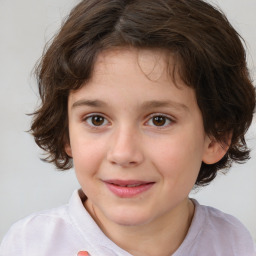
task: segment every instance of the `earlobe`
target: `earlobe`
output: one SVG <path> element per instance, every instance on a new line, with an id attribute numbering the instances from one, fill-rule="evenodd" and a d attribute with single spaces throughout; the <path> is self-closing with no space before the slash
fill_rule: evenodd
<path id="1" fill-rule="evenodd" d="M 65 151 L 68 156 L 72 158 L 72 151 L 71 147 L 69 143 L 68 142 L 65 146 Z"/>
<path id="2" fill-rule="evenodd" d="M 205 153 L 204 151 L 203 159 L 202 159 L 205 164 L 214 164 L 221 160 L 229 149 L 229 145 L 224 143 L 222 143 L 213 139 L 208 138 L 206 144 Z"/>

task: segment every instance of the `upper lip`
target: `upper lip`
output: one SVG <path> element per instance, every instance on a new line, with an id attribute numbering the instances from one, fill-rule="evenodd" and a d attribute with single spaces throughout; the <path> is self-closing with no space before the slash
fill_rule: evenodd
<path id="1" fill-rule="evenodd" d="M 146 184 L 153 183 L 155 182 L 149 181 L 133 180 L 123 180 L 115 179 L 111 179 L 109 180 L 104 180 L 105 183 L 121 186 L 136 185 L 141 185 Z"/>

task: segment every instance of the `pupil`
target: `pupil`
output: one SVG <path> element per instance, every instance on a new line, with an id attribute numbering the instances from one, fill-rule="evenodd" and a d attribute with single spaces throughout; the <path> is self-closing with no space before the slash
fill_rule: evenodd
<path id="1" fill-rule="evenodd" d="M 165 117 L 158 116 L 153 118 L 153 123 L 157 126 L 163 126 L 164 125 L 166 121 Z"/>
<path id="2" fill-rule="evenodd" d="M 104 121 L 104 118 L 100 116 L 94 116 L 93 118 L 92 116 L 92 121 L 93 125 L 98 126 L 102 125 Z"/>

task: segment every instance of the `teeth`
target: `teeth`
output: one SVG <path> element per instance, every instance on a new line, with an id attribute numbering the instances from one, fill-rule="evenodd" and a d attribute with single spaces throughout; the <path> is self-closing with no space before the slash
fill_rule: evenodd
<path id="1" fill-rule="evenodd" d="M 117 186 L 124 187 L 136 187 L 142 185 L 140 184 L 131 184 L 129 185 L 119 185 Z"/>
<path id="2" fill-rule="evenodd" d="M 132 184 L 130 185 L 125 186 L 127 187 L 136 187 L 141 185 L 139 184 Z"/>

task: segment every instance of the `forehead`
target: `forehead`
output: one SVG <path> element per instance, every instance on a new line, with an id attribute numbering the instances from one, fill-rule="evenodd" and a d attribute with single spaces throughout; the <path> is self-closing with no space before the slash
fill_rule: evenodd
<path id="1" fill-rule="evenodd" d="M 170 71 L 174 70 L 177 65 L 175 60 L 171 53 L 161 49 L 148 49 L 126 48 L 118 48 L 104 51 L 97 57 L 93 72 L 93 77 L 98 76 L 105 75 L 109 75 L 113 74 L 113 70 L 117 67 L 120 69 L 119 72 L 127 72 L 121 69 L 122 67 L 126 68 L 130 63 L 135 67 L 133 68 L 139 70 L 149 79 L 153 81 L 159 81 L 162 79 L 170 79 Z"/>
<path id="2" fill-rule="evenodd" d="M 175 59 L 169 54 L 162 50 L 130 49 L 116 49 L 102 52 L 96 60 L 93 72 L 91 79 L 87 82 L 77 91 L 70 94 L 70 101 L 75 102 L 83 100 L 92 101 L 99 100 L 104 101 L 110 105 L 116 103 L 122 105 L 125 103 L 132 105 L 145 105 L 145 102 L 166 102 L 170 101 L 174 103 L 186 105 L 191 105 L 195 104 L 195 95 L 193 89 L 184 84 L 176 73 L 174 78 L 170 72 L 177 72 Z"/>

